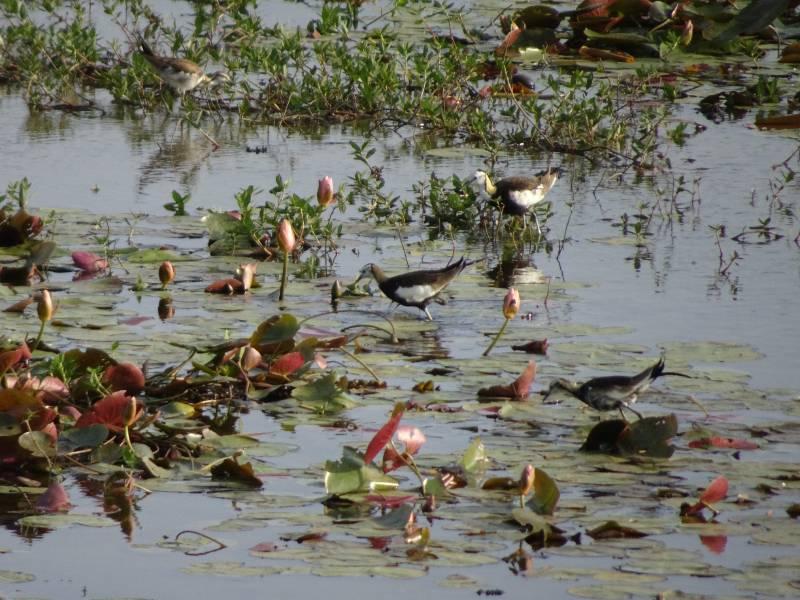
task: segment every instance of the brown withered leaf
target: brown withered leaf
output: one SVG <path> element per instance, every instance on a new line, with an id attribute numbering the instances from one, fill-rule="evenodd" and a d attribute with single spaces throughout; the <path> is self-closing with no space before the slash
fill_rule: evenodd
<path id="1" fill-rule="evenodd" d="M 251 463 L 239 463 L 233 458 L 227 458 L 216 465 L 211 469 L 212 477 L 216 479 L 225 479 L 234 480 L 255 488 L 261 488 L 263 484 L 262 480 L 256 476 Z"/>
<path id="2" fill-rule="evenodd" d="M 601 539 L 636 538 L 646 537 L 648 534 L 635 529 L 621 525 L 617 521 L 611 520 L 603 524 L 587 531 L 587 535 L 596 540 Z"/>

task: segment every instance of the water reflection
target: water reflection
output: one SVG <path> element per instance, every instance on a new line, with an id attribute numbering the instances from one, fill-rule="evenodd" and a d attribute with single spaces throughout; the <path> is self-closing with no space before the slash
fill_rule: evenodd
<path id="1" fill-rule="evenodd" d="M 549 278 L 537 268 L 532 259 L 532 255 L 520 254 L 512 256 L 505 255 L 497 265 L 487 271 L 486 274 L 496 287 L 501 288 L 516 287 L 522 285 L 539 284 L 543 284 L 547 283 Z"/>

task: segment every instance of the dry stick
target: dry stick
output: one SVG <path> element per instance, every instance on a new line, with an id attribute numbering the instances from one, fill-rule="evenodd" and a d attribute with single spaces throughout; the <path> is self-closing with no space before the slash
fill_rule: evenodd
<path id="1" fill-rule="evenodd" d="M 398 236 L 398 240 L 399 240 L 406 264 L 407 264 L 407 268 L 411 268 L 406 250 L 403 240 L 399 225 L 396 225 L 396 228 Z"/>

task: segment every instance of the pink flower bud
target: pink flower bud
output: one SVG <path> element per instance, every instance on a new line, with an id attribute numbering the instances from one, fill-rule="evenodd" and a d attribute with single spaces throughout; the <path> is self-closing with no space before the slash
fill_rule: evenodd
<path id="1" fill-rule="evenodd" d="M 294 231 L 288 219 L 284 218 L 280 222 L 278 226 L 278 232 L 277 236 L 278 240 L 278 244 L 282 251 L 288 253 L 294 250 L 296 243 L 296 239 Z"/>
<path id="2" fill-rule="evenodd" d="M 322 207 L 326 207 L 333 203 L 335 200 L 333 185 L 333 179 L 329 176 L 325 176 L 323 179 L 319 180 L 317 195 L 318 202 Z"/>
<path id="3" fill-rule="evenodd" d="M 506 319 L 513 319 L 519 311 L 521 301 L 519 293 L 515 288 L 509 288 L 503 302 L 503 313 Z"/>
<path id="4" fill-rule="evenodd" d="M 535 469 L 531 464 L 527 464 L 524 468 L 519 481 L 519 491 L 520 495 L 527 495 L 533 487 L 535 479 Z"/>

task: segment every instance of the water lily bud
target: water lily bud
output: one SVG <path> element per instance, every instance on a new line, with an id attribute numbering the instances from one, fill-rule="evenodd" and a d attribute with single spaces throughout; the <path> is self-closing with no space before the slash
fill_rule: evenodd
<path id="1" fill-rule="evenodd" d="M 125 427 L 130 427 L 135 423 L 139 416 L 139 410 L 138 403 L 135 397 L 130 396 L 124 409 L 122 419 Z"/>
<path id="2" fill-rule="evenodd" d="M 332 284 L 331 291 L 331 302 L 334 303 L 342 296 L 344 292 L 344 287 L 338 279 Z"/>
<path id="3" fill-rule="evenodd" d="M 521 302 L 519 292 L 514 288 L 509 288 L 503 302 L 503 313 L 506 319 L 513 319 L 519 310 Z"/>
<path id="4" fill-rule="evenodd" d="M 519 481 L 519 491 L 520 495 L 527 495 L 533 487 L 535 478 L 535 469 L 530 463 L 524 468 Z"/>
<path id="5" fill-rule="evenodd" d="M 49 290 L 43 289 L 37 303 L 37 313 L 39 320 L 43 322 L 51 320 L 54 312 L 52 299 Z"/>
<path id="6" fill-rule="evenodd" d="M 174 280 L 175 276 L 175 271 L 174 267 L 170 261 L 164 261 L 160 266 L 158 271 L 159 279 L 161 283 L 164 289 L 168 284 Z"/>
<path id="7" fill-rule="evenodd" d="M 687 46 L 691 43 L 693 35 L 693 24 L 692 20 L 687 20 L 684 25 L 681 35 L 681 45 Z"/>
<path id="8" fill-rule="evenodd" d="M 321 207 L 326 207 L 335 201 L 332 176 L 326 176 L 318 182 L 317 199 Z"/>
<path id="9" fill-rule="evenodd" d="M 282 251 L 288 253 L 294 250 L 296 243 L 296 239 L 294 231 L 288 219 L 284 218 L 280 222 L 278 226 L 278 244 Z"/>

